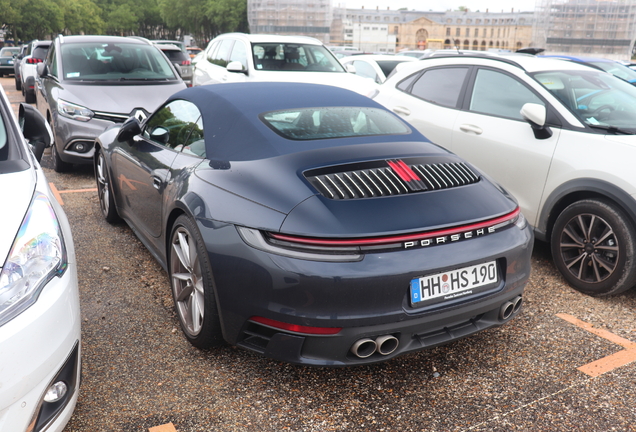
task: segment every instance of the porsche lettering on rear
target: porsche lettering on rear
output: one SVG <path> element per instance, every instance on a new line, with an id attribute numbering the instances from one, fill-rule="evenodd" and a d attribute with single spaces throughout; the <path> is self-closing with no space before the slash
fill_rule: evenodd
<path id="1" fill-rule="evenodd" d="M 426 247 L 456 242 L 482 236 L 496 232 L 497 228 L 495 225 L 487 228 L 478 229 L 450 235 L 446 235 L 427 238 L 415 241 L 410 241 L 404 242 L 404 248 L 406 249 L 416 247 Z"/>

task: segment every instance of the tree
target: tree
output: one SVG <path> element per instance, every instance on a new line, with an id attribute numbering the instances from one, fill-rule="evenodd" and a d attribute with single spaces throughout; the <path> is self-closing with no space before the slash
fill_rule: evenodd
<path id="1" fill-rule="evenodd" d="M 102 10 L 92 0 L 62 0 L 61 5 L 64 17 L 65 33 L 70 34 L 100 34 L 104 33 L 106 24 L 102 18 Z"/>
<path id="2" fill-rule="evenodd" d="M 64 15 L 62 9 L 54 2 L 50 0 L 27 0 L 23 2 L 16 3 L 19 11 L 19 20 L 15 23 L 16 33 L 20 32 L 19 36 L 22 40 L 26 41 L 34 39 L 43 39 L 60 33 L 64 28 Z"/>

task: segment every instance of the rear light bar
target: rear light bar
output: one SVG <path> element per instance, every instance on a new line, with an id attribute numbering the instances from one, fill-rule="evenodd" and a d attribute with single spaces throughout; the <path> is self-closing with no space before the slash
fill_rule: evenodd
<path id="1" fill-rule="evenodd" d="M 181 65 L 186 66 L 191 64 L 191 61 L 189 60 L 183 60 L 181 63 Z"/>
<path id="2" fill-rule="evenodd" d="M 27 64 L 33 64 L 42 63 L 43 61 L 42 59 L 34 58 L 30 57 L 32 58 L 27 58 L 26 61 Z"/>
<path id="3" fill-rule="evenodd" d="M 286 323 L 263 317 L 254 316 L 249 319 L 251 321 L 271 327 L 296 333 L 304 334 L 323 335 L 334 335 L 340 332 L 343 328 L 333 327 L 312 327 Z"/>
<path id="4" fill-rule="evenodd" d="M 516 208 L 515 210 L 503 216 L 496 218 L 473 224 L 464 225 L 452 228 L 439 230 L 429 231 L 421 233 L 360 239 L 346 239 L 340 240 L 332 239 L 310 238 L 268 232 L 269 237 L 276 240 L 307 245 L 327 247 L 358 246 L 375 246 L 399 243 L 422 240 L 463 233 L 469 231 L 479 230 L 495 226 L 498 228 L 514 223 L 520 214 L 520 209 Z"/>

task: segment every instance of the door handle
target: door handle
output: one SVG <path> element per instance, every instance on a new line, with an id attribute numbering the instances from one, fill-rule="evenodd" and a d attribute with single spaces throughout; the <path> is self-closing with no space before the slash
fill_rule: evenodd
<path id="1" fill-rule="evenodd" d="M 471 133 L 475 133 L 473 134 L 479 135 L 483 133 L 482 129 L 476 126 L 467 124 L 463 124 L 458 128 L 464 132 Z"/>
<path id="2" fill-rule="evenodd" d="M 395 107 L 392 109 L 395 113 L 400 114 L 407 116 L 409 116 L 411 113 L 409 109 L 402 107 Z"/>

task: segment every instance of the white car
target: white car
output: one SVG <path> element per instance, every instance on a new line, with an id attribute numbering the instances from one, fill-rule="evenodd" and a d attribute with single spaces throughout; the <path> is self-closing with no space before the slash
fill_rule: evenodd
<path id="1" fill-rule="evenodd" d="M 21 83 L 20 87 L 26 103 L 33 103 L 36 101 L 35 90 L 35 81 L 37 74 L 37 65 L 43 62 L 47 55 L 51 42 L 46 40 L 36 41 L 31 42 L 31 53 L 20 60 L 20 77 Z"/>
<path id="2" fill-rule="evenodd" d="M 291 82 L 302 82 L 331 85 L 345 88 L 366 95 L 374 91 L 378 85 L 370 81 L 347 72 L 345 68 L 325 46 L 317 39 L 301 36 L 257 35 L 238 33 L 221 34 L 210 42 L 204 52 L 193 58 L 193 86 L 231 82 L 262 81 Z"/>
<path id="3" fill-rule="evenodd" d="M 382 55 L 357 55 L 353 56 L 348 56 L 340 59 L 340 61 L 345 67 L 350 64 L 354 66 L 356 75 L 370 79 L 379 84 L 383 83 L 386 79 L 395 69 L 400 63 L 417 61 L 417 58 L 408 56 Z"/>
<path id="4" fill-rule="evenodd" d="M 482 169 L 516 197 L 525 216 L 534 228 L 537 239 L 550 242 L 553 258 L 558 269 L 573 287 L 586 294 L 597 296 L 619 293 L 636 285 L 636 170 L 632 167 L 636 156 L 636 87 L 603 71 L 567 61 L 521 54 L 489 55 L 468 54 L 429 58 L 405 65 L 383 84 L 374 99 L 401 116 L 435 143 L 452 151 Z"/>
<path id="5" fill-rule="evenodd" d="M 54 197 L 38 161 L 45 147 L 52 143 L 52 134 L 44 117 L 33 107 L 27 104 L 20 105 L 20 120 L 27 142 L 23 137 L 4 90 L 0 90 L 0 197 L 3 207 L 0 217 L 0 359 L 0 431 L 62 431 L 72 415 L 79 393 L 81 363 L 80 326 L 80 311 L 75 253 L 69 223 L 61 207 Z"/>

